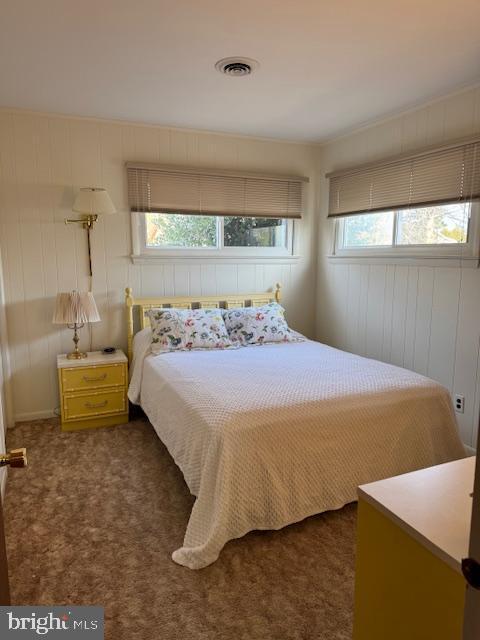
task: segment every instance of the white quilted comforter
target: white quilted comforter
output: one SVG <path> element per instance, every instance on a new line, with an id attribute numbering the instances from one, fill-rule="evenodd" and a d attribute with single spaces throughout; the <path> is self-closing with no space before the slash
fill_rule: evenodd
<path id="1" fill-rule="evenodd" d="M 182 547 L 173 552 L 173 561 L 197 570 L 214 562 L 226 542 L 255 529 L 277 529 L 323 511 L 339 508 L 356 499 L 357 485 L 463 457 L 465 453 L 459 437 L 448 391 L 430 379 L 403 369 L 343 352 L 312 341 L 219 351 L 176 352 L 154 356 L 148 353 L 148 336 L 137 334 L 135 362 L 129 392 L 131 402 L 140 403 L 159 436 L 182 471 L 190 491 L 196 497 Z"/>

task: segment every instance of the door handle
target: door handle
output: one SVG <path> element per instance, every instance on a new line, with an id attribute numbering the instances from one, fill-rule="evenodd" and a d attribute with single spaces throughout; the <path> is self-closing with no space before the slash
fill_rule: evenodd
<path id="1" fill-rule="evenodd" d="M 27 466 L 28 462 L 27 459 L 26 448 L 19 448 L 17 449 L 13 449 L 7 453 L 0 455 L 0 467 L 7 466 L 22 468 Z"/>
<path id="2" fill-rule="evenodd" d="M 480 589 L 480 564 L 472 557 L 462 559 L 461 566 L 463 575 L 467 582 L 469 586 L 475 589 Z"/>

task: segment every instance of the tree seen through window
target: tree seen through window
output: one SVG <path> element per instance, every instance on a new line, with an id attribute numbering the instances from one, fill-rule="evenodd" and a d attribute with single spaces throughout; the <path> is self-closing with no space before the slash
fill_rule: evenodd
<path id="1" fill-rule="evenodd" d="M 345 218 L 343 230 L 343 247 L 348 248 L 419 245 L 465 244 L 468 239 L 468 231 L 471 203 L 462 203 L 460 204 L 451 204 L 356 215 Z"/>
<path id="2" fill-rule="evenodd" d="M 242 217 L 238 216 L 230 216 L 219 219 L 215 216 L 155 213 L 145 213 L 146 246 L 152 248 L 170 247 L 185 248 L 215 248 L 220 245 L 218 234 L 223 231 L 223 246 L 230 247 L 281 247 L 286 245 L 286 225 L 284 219 Z"/>

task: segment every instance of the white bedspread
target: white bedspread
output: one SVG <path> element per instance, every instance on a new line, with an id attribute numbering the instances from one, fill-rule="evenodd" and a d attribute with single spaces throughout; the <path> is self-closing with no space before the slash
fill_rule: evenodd
<path id="1" fill-rule="evenodd" d="M 360 484 L 463 457 L 465 453 L 459 437 L 448 391 L 431 380 L 406 370 L 346 353 L 312 341 L 219 351 L 178 352 L 144 357 L 141 339 L 137 342 L 136 360 L 129 392 L 131 402 L 139 402 L 184 475 L 190 491 L 196 497 L 182 547 L 173 553 L 173 561 L 197 570 L 215 561 L 226 542 L 255 529 L 277 529 L 323 511 L 338 508 L 356 499 L 356 488 Z"/>

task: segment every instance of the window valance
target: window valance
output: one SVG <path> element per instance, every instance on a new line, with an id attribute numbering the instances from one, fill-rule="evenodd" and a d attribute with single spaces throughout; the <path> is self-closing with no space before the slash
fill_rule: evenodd
<path id="1" fill-rule="evenodd" d="M 328 174 L 330 180 L 328 217 L 337 217 L 393 209 L 423 207 L 434 205 L 461 202 L 480 199 L 480 139 L 478 138 L 418 153 L 401 156 L 380 162 Z"/>
<path id="2" fill-rule="evenodd" d="M 127 163 L 129 203 L 132 211 L 208 215 L 283 218 L 301 218 L 302 208 L 302 185 L 309 178 L 299 177 L 267 175 L 174 167 L 144 163 Z"/>

